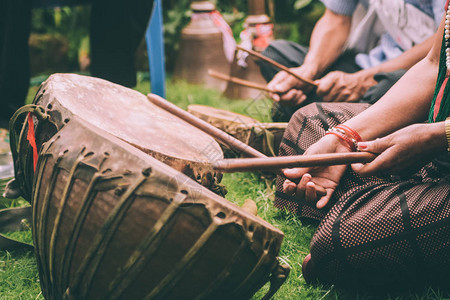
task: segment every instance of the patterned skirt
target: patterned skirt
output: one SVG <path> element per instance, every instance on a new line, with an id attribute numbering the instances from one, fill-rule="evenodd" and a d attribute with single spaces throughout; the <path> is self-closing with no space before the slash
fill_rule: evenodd
<path id="1" fill-rule="evenodd" d="M 278 177 L 275 206 L 297 214 L 302 217 L 319 220 L 320 224 L 311 242 L 311 258 L 321 282 L 354 286 L 394 288 L 447 279 L 450 271 L 450 181 L 449 170 L 433 163 L 429 163 L 416 173 L 406 177 L 391 176 L 387 178 L 371 177 L 361 177 L 348 168 L 328 206 L 320 211 L 312 204 L 301 203 L 294 198 L 282 192 L 283 177 Z M 280 156 L 303 154 L 306 149 L 324 135 L 327 129 L 345 121 L 367 108 L 367 104 L 314 103 L 296 112 L 289 124 L 280 147 Z"/>

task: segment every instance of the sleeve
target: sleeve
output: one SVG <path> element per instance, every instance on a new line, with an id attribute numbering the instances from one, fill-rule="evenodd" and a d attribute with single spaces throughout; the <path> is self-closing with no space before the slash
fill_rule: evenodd
<path id="1" fill-rule="evenodd" d="M 356 0 L 321 0 L 321 1 L 325 6 L 328 9 L 334 12 L 335 13 L 343 15 L 350 16 L 352 15 L 356 8 L 356 7 L 360 1 Z"/>
<path id="2" fill-rule="evenodd" d="M 435 20 L 436 27 L 437 29 L 439 25 L 442 19 L 442 18 L 446 11 L 449 3 L 449 0 L 432 0 L 433 19 Z M 444 5 L 445 3 L 445 7 Z"/>

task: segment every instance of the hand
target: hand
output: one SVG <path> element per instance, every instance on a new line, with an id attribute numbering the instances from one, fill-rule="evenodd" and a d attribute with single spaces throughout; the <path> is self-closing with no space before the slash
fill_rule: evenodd
<path id="1" fill-rule="evenodd" d="M 307 168 L 302 168 L 286 169 L 283 174 L 288 178 L 283 185 L 283 191 L 287 194 L 294 195 L 297 199 L 301 201 L 316 202 L 316 207 L 320 209 L 326 206 L 339 183 L 347 167 L 348 166 L 342 165 L 337 166 L 327 166 Z M 350 151 L 344 143 L 337 137 L 333 135 L 327 135 L 307 149 L 304 155 L 326 153 L 331 153 L 348 152 Z M 323 195 L 318 192 L 320 186 L 326 190 L 326 195 Z M 299 179 L 301 181 L 297 184 L 292 180 Z"/>
<path id="2" fill-rule="evenodd" d="M 355 102 L 362 98 L 369 88 L 378 83 L 374 79 L 372 74 L 363 70 L 358 72 L 349 74 L 339 71 L 330 72 L 319 80 L 314 81 L 318 84 L 316 92 L 318 96 L 322 97 L 325 102 Z"/>
<path id="3" fill-rule="evenodd" d="M 354 171 L 363 176 L 376 175 L 382 176 L 388 174 L 398 175 L 407 174 L 412 174 L 441 153 L 445 153 L 447 148 L 443 122 L 431 124 L 417 124 L 406 127 L 387 136 L 373 141 L 358 143 L 359 150 L 379 154 L 372 162 L 365 164 L 353 164 L 352 167 Z"/>
<path id="4" fill-rule="evenodd" d="M 276 74 L 272 80 L 268 83 L 267 88 L 276 91 L 276 93 L 269 93 L 270 97 L 275 101 L 280 102 L 280 104 L 287 106 L 296 106 L 300 104 L 306 100 L 306 94 L 312 89 L 311 85 L 299 80 L 293 76 L 284 71 L 280 71 L 280 72 Z M 299 67 L 289 69 L 293 72 L 304 78 L 312 79 L 312 75 L 307 72 L 305 67 L 301 66 Z"/>

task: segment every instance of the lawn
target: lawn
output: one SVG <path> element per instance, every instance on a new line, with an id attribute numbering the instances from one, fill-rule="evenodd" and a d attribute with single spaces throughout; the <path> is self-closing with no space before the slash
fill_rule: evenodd
<path id="1" fill-rule="evenodd" d="M 431 299 L 446 299 L 446 295 L 438 289 L 425 287 L 415 291 L 408 291 L 401 294 L 372 294 L 368 292 L 356 292 L 338 289 L 333 286 L 307 285 L 302 277 L 301 266 L 302 261 L 309 251 L 309 242 L 315 231 L 316 227 L 310 224 L 304 224 L 294 215 L 275 209 L 272 204 L 274 193 L 273 180 L 268 180 L 255 173 L 240 173 L 238 174 L 225 174 L 223 181 L 228 190 L 227 199 L 240 205 L 247 199 L 251 197 L 258 205 L 258 215 L 284 232 L 285 236 L 280 253 L 280 260 L 291 265 L 291 272 L 289 278 L 276 294 L 274 299 Z M 8 252 L 0 251 L 0 299 L 43 299 L 40 291 L 38 273 L 33 253 L 20 251 Z M 268 121 L 271 102 L 262 96 L 255 100 L 230 100 L 225 98 L 218 92 L 180 82 L 176 83 L 169 81 L 167 91 L 167 99 L 185 109 L 190 104 L 201 104 L 213 106 L 248 115 L 264 122 Z M 0 198 L 0 208 L 25 205 L 23 201 Z M 142 79 L 136 89 L 145 94 L 149 91 L 149 82 Z M 12 235 L 19 239 L 31 242 L 31 231 Z M 260 299 L 269 286 L 265 286 L 254 298 Z M 28 99 L 30 102 L 37 88 L 32 86 Z M 5 184 L 4 180 L 1 184 L 2 191 Z"/>

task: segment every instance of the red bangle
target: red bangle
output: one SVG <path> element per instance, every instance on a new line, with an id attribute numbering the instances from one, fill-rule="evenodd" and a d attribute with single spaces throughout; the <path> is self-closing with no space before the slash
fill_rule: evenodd
<path id="1" fill-rule="evenodd" d="M 333 128 L 326 132 L 326 135 L 331 134 L 336 136 L 342 140 L 346 142 L 349 147 L 349 150 L 353 152 L 356 151 L 356 147 L 355 144 L 350 138 L 338 131 Z"/>
<path id="2" fill-rule="evenodd" d="M 335 127 L 336 128 L 338 128 L 344 131 L 345 131 L 346 135 L 347 135 L 356 140 L 356 142 L 361 142 L 362 140 L 361 136 L 353 129 L 348 126 L 343 124 L 340 124 Z"/>

